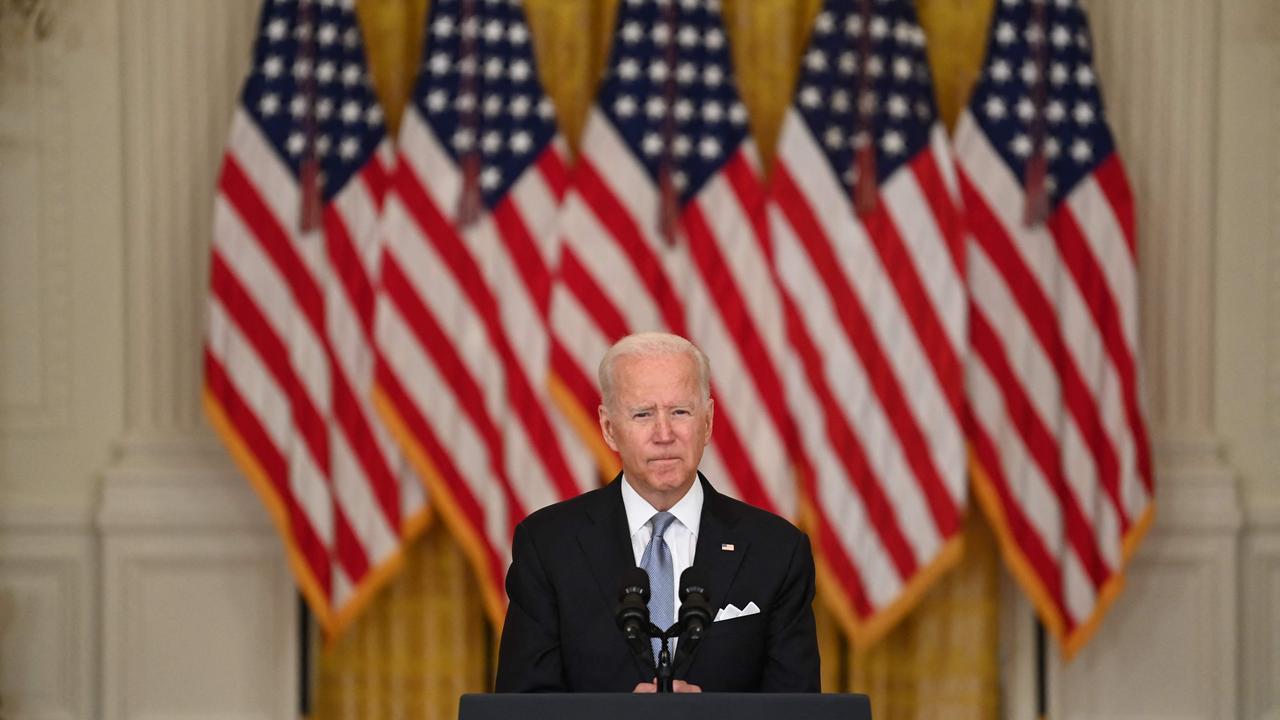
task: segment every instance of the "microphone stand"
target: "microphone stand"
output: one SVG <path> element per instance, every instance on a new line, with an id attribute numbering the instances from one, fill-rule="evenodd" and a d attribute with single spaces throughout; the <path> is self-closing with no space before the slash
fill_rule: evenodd
<path id="1" fill-rule="evenodd" d="M 678 621 L 664 631 L 651 623 L 649 628 L 650 636 L 661 639 L 661 648 L 657 661 L 655 669 L 656 684 L 658 693 L 673 693 L 674 668 L 669 647 L 670 638 L 677 635 L 682 626 Z"/>
<path id="2" fill-rule="evenodd" d="M 691 567 L 682 572 L 680 597 L 682 604 L 676 622 L 664 630 L 650 620 L 645 603 L 648 595 L 647 576 L 642 569 L 634 569 L 620 598 L 617 614 L 617 620 L 634 654 L 645 665 L 654 662 L 656 692 L 661 693 L 673 693 L 674 675 L 677 663 L 682 666 L 688 662 L 712 621 L 707 599 L 706 585 L 701 574 Z M 673 660 L 669 640 L 680 634 L 682 630 L 687 631 Z M 657 658 L 653 656 L 651 639 L 661 639 Z"/>

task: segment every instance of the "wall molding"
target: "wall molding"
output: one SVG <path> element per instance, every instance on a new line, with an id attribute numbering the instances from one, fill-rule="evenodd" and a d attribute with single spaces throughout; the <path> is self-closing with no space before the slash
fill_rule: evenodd
<path id="1" fill-rule="evenodd" d="M 1221 531 L 1233 534 L 1239 531 L 1244 522 L 1237 471 L 1224 459 L 1220 440 L 1211 434 L 1172 434 L 1157 431 L 1153 439 L 1156 485 L 1155 501 L 1157 524 L 1160 528 L 1193 531 Z"/>
<path id="2" fill-rule="evenodd" d="M 29 494 L 2 493 L 0 497 L 0 533 L 18 535 L 37 536 L 53 534 L 87 537 L 93 535 L 93 522 L 95 507 L 94 499 L 87 496 L 55 495 L 36 496 Z"/>
<path id="3" fill-rule="evenodd" d="M 102 499 L 97 514 L 97 525 L 104 534 L 181 530 L 216 531 L 271 530 L 269 517 L 246 480 L 235 467 L 222 446 L 210 434 L 156 436 L 134 435 L 119 443 L 117 461 L 103 473 Z"/>
<path id="4" fill-rule="evenodd" d="M 62 199 L 71 195 L 73 142 L 71 128 L 74 62 L 68 48 L 68 34 L 73 31 L 76 13 L 55 14 L 46 3 L 36 3 L 19 14 L 13 7 L 0 23 L 0 70 L 1 97 L 15 98 L 0 114 L 0 162 L 20 172 L 27 165 L 22 156 L 31 154 L 29 172 L 23 181 L 4 186 L 19 227 L 30 231 L 28 250 L 34 257 L 0 268 L 0 281 L 23 290 L 20 301 L 0 310 L 21 336 L 35 334 L 29 343 L 12 343 L 1 350 L 16 367 L 30 374 L 22 377 L 20 396 L 0 397 L 0 431 L 63 429 L 70 419 L 71 395 L 71 256 L 69 248 L 72 209 Z"/>
<path id="5" fill-rule="evenodd" d="M 1050 672 L 1050 716 L 1067 720 L 1152 717 L 1173 718 L 1237 718 L 1237 570 L 1234 547 L 1236 540 L 1230 533 L 1156 532 L 1147 538 L 1129 570 L 1127 588 L 1105 619 L 1097 637 L 1068 665 L 1053 657 Z"/>
<path id="6" fill-rule="evenodd" d="M 1244 717 L 1250 720 L 1280 720 L 1280 688 L 1276 687 L 1275 678 L 1280 676 L 1280 502 L 1275 502 L 1266 509 L 1251 515 L 1251 529 L 1245 538 L 1242 580 L 1244 631 L 1241 638 L 1241 654 L 1243 665 L 1249 669 L 1242 682 Z"/>
<path id="7" fill-rule="evenodd" d="M 97 685 L 95 675 L 98 644 L 98 626 L 96 580 L 96 545 L 87 511 L 48 503 L 18 501 L 11 505 L 7 498 L 0 516 L 0 657 L 18 659 L 22 662 L 0 664 L 0 717 L 39 718 L 92 718 L 96 711 Z"/>
<path id="8" fill-rule="evenodd" d="M 296 632 L 296 595 L 274 532 L 191 532 L 151 528 L 144 532 L 110 535 L 103 540 L 103 613 L 112 620 L 104 626 L 102 659 L 103 699 L 100 716 L 106 720 L 140 720 L 152 718 L 202 719 L 211 717 L 251 720 L 296 718 L 297 677 Z"/>

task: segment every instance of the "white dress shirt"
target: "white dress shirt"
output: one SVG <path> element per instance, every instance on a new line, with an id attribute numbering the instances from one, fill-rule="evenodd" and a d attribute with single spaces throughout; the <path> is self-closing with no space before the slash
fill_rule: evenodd
<path id="1" fill-rule="evenodd" d="M 689 490 L 669 511 L 677 518 L 669 525 L 664 535 L 664 540 L 671 551 L 673 567 L 673 589 L 674 607 L 677 617 L 680 606 L 679 583 L 681 573 L 693 564 L 704 496 L 700 480 L 695 479 Z M 651 539 L 652 527 L 649 522 L 658 511 L 633 488 L 624 476 L 621 491 L 636 565 L 640 566 L 644 552 Z M 675 642 L 674 637 L 670 645 L 674 651 Z"/>

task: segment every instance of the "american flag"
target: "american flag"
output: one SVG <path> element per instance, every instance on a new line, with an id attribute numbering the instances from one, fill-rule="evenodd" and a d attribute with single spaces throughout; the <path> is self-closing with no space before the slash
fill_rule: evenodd
<path id="1" fill-rule="evenodd" d="M 784 119 L 770 197 L 775 263 L 784 298 L 791 354 L 785 374 L 788 394 L 802 440 L 802 483 L 808 524 L 823 585 L 839 619 L 858 645 L 871 644 L 917 602 L 926 587 L 959 557 L 966 492 L 966 451 L 963 433 L 963 365 L 967 316 L 964 283 L 964 237 L 949 146 L 935 107 L 922 30 L 909 0 L 827 0 L 815 20 L 793 103 Z"/>
<path id="2" fill-rule="evenodd" d="M 514 526 L 530 512 L 593 487 L 599 480 L 589 453 L 551 404 L 546 392 L 549 346 L 547 322 L 555 247 L 552 225 L 567 183 L 564 142 L 558 133 L 553 105 L 541 88 L 523 7 L 518 0 L 435 0 L 428 18 L 421 68 L 399 137 L 399 154 L 385 216 L 386 251 L 379 290 L 376 337 L 378 349 L 376 403 L 431 490 L 433 499 L 478 570 L 488 613 L 500 623 L 506 608 L 503 584 Z"/>
<path id="3" fill-rule="evenodd" d="M 1068 657 L 1085 643 L 1121 587 L 1124 567 L 1152 517 L 1153 485 L 1149 446 L 1140 401 L 1137 359 L 1138 307 L 1133 199 L 1105 117 L 1092 58 L 1090 35 L 1079 0 L 1001 0 L 994 15 L 984 70 L 958 126 L 955 140 L 964 205 L 973 239 L 967 260 L 971 293 L 971 352 L 967 373 L 975 493 L 996 528 L 1007 561 Z"/>
<path id="4" fill-rule="evenodd" d="M 560 227 L 563 245 L 552 308 L 553 368 L 565 409 L 591 438 L 600 436 L 593 423 L 600 397 L 593 375 L 598 362 L 611 343 L 631 332 L 663 330 L 686 336 L 710 355 L 716 414 L 713 441 L 702 460 L 702 469 L 719 488 L 746 501 L 788 516 L 795 512 L 795 491 L 789 452 L 790 423 L 778 369 L 785 342 L 778 297 L 770 266 L 757 150 L 749 135 L 746 110 L 735 87 L 727 40 L 717 0 L 624 0 L 619 10 L 613 47 L 597 101 L 591 109 Z"/>
<path id="5" fill-rule="evenodd" d="M 399 564 L 403 543 L 425 520 L 425 492 L 377 421 L 367 400 L 373 377 L 372 331 L 376 269 L 380 256 L 378 224 L 390 156 L 380 108 L 372 91 L 352 1 L 270 0 L 263 7 L 251 70 L 233 119 L 216 198 L 205 353 L 205 405 L 211 421 L 269 509 L 283 537 L 296 580 L 323 629 L 339 631 Z"/>

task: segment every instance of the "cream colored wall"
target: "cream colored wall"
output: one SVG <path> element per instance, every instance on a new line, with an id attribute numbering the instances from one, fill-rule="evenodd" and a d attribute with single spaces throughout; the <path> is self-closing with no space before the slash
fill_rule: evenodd
<path id="1" fill-rule="evenodd" d="M 258 0 L 0 0 L 0 718 L 292 717 L 294 700 L 293 596 L 280 551 L 263 513 L 206 429 L 198 409 L 200 325 L 214 173 L 237 86 L 246 68 Z M 1280 717 L 1280 518 L 1280 36 L 1280 6 L 1270 0 L 1089 0 L 1108 105 L 1139 199 L 1144 367 L 1159 474 L 1157 526 L 1139 551 L 1128 589 L 1093 644 L 1071 666 L 1052 665 L 1053 717 Z M 1006 615 L 1006 716 L 1030 717 L 1030 613 L 1011 587 Z"/>
<path id="2" fill-rule="evenodd" d="M 1280 6 L 1273 2 L 1227 3 L 1221 21 L 1218 157 L 1215 219 L 1216 223 L 1214 347 L 1216 358 L 1214 419 L 1223 439 L 1224 455 L 1238 474 L 1247 527 L 1242 540 L 1241 577 L 1241 704 L 1247 717 L 1280 718 L 1280 598 L 1280 136 Z"/>
<path id="3" fill-rule="evenodd" d="M 1215 419 L 1225 440 L 1227 456 L 1240 473 L 1241 487 L 1251 519 L 1261 520 L 1280 509 L 1280 373 L 1280 217 L 1280 139 L 1280 5 L 1262 2 L 1227 6 L 1222 19 L 1223 49 L 1219 74 L 1221 79 L 1216 200 L 1217 252 L 1216 256 L 1215 351 L 1217 358 Z"/>
<path id="4" fill-rule="evenodd" d="M 119 22 L 111 3 L 36 2 L 28 15 L 16 3 L 0 2 L 0 224 L 0 459 L 0 486 L 6 492 L 34 496 L 44 503 L 82 505 L 93 489 L 93 474 L 107 463 L 110 445 L 121 429 L 123 390 L 122 230 L 120 79 L 116 36 Z"/>
<path id="5" fill-rule="evenodd" d="M 247 68 L 258 3 L 254 0 L 0 0 L 0 718 L 291 717 L 296 713 L 295 598 L 280 551 L 263 511 L 213 440 L 199 412 L 199 343 L 214 181 L 233 98 Z"/>
<path id="6" fill-rule="evenodd" d="M 98 472 L 109 462 L 112 444 L 121 432 L 123 409 L 123 256 L 118 40 L 118 16 L 113 3 L 67 2 L 0 3 L 0 717 L 93 717 L 96 692 L 98 609 L 92 601 L 98 587 L 93 511 Z"/>

